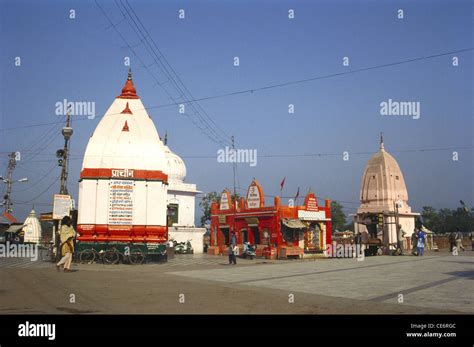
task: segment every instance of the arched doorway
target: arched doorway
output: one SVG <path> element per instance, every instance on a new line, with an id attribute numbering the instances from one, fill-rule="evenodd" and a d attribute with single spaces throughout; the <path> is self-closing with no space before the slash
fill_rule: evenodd
<path id="1" fill-rule="evenodd" d="M 220 228 L 221 235 L 223 236 L 224 240 L 224 245 L 229 245 L 230 235 L 230 229 L 228 228 Z"/>
<path id="2" fill-rule="evenodd" d="M 242 243 L 249 242 L 248 230 L 246 229 L 242 229 L 241 232 Z"/>
<path id="3" fill-rule="evenodd" d="M 252 227 L 250 228 L 252 233 L 253 239 L 253 244 L 255 244 L 256 245 L 261 243 L 261 239 L 259 229 L 258 231 L 258 227 Z"/>

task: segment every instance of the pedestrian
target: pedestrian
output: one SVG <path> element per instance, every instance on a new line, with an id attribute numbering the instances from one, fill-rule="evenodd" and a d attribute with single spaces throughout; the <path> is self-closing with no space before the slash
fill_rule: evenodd
<path id="1" fill-rule="evenodd" d="M 474 251 L 474 231 L 471 231 L 470 235 L 471 245 L 471 251 Z"/>
<path id="2" fill-rule="evenodd" d="M 236 265 L 236 251 L 237 246 L 230 243 L 228 251 L 229 259 L 229 265 L 233 264 Z"/>
<path id="3" fill-rule="evenodd" d="M 233 264 L 236 265 L 236 262 L 237 256 L 239 253 L 239 249 L 237 245 L 234 245 L 233 248 Z"/>
<path id="4" fill-rule="evenodd" d="M 412 254 L 416 256 L 418 255 L 417 250 L 418 236 L 418 232 L 416 228 L 415 228 L 412 234 L 411 239 L 412 250 Z"/>
<path id="5" fill-rule="evenodd" d="M 72 261 L 72 257 L 74 250 L 74 240 L 76 233 L 72 225 L 72 219 L 68 216 L 64 216 L 61 222 L 61 228 L 59 233 L 60 239 L 60 250 L 62 258 L 56 265 L 57 270 L 60 271 L 62 265 L 64 268 L 64 272 L 70 272 L 70 269 Z"/>
<path id="6" fill-rule="evenodd" d="M 455 244 L 459 253 L 460 250 L 465 251 L 465 249 L 462 244 L 463 235 L 458 226 L 456 229 L 455 240 Z"/>
<path id="7" fill-rule="evenodd" d="M 232 233 L 230 243 L 231 245 L 235 245 L 237 244 L 237 240 L 235 231 L 232 231 Z"/>
<path id="8" fill-rule="evenodd" d="M 398 228 L 398 236 L 397 245 L 400 250 L 400 254 L 403 254 L 403 250 L 404 246 L 403 240 L 406 234 L 406 233 L 403 229 L 401 225 L 399 223 Z"/>
<path id="9" fill-rule="evenodd" d="M 417 234 L 418 236 L 417 247 L 417 251 L 419 256 L 423 256 L 424 254 L 425 242 L 426 234 L 423 230 L 422 232 L 421 227 Z"/>
<path id="10" fill-rule="evenodd" d="M 453 230 L 450 234 L 449 232 L 448 239 L 450 247 L 450 252 L 453 252 L 455 245 L 455 233 Z"/>

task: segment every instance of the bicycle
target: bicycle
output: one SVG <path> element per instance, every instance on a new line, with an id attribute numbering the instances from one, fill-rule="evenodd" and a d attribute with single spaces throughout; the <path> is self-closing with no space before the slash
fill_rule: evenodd
<path id="1" fill-rule="evenodd" d="M 145 255 L 140 249 L 136 248 L 132 249 L 129 254 L 124 254 L 119 251 L 115 248 L 110 248 L 106 250 L 102 250 L 98 251 L 92 248 L 90 249 L 86 249 L 80 252 L 79 259 L 82 264 L 90 264 L 96 262 L 98 262 L 109 265 L 120 263 L 120 259 L 132 265 L 138 265 L 143 263 L 145 259 Z"/>

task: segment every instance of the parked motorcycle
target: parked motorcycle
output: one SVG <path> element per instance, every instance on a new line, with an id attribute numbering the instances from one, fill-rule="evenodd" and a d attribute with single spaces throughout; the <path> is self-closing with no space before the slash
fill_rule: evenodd
<path id="1" fill-rule="evenodd" d="M 192 240 L 188 240 L 185 244 L 185 242 L 180 242 L 175 244 L 174 249 L 175 254 L 193 254 L 194 252 L 191 242 L 190 241 Z"/>
<path id="2" fill-rule="evenodd" d="M 252 261 L 255 256 L 256 258 L 256 247 L 248 242 L 244 242 L 243 245 L 244 247 L 241 257 L 245 259 L 246 257 L 250 258 Z"/>

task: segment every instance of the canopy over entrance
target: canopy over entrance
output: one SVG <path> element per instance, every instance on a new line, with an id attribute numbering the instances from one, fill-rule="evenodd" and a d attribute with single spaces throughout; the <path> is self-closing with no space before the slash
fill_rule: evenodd
<path id="1" fill-rule="evenodd" d="M 285 226 L 289 228 L 296 229 L 308 228 L 307 227 L 307 225 L 302 222 L 302 221 L 298 219 L 282 218 L 282 221 Z"/>

